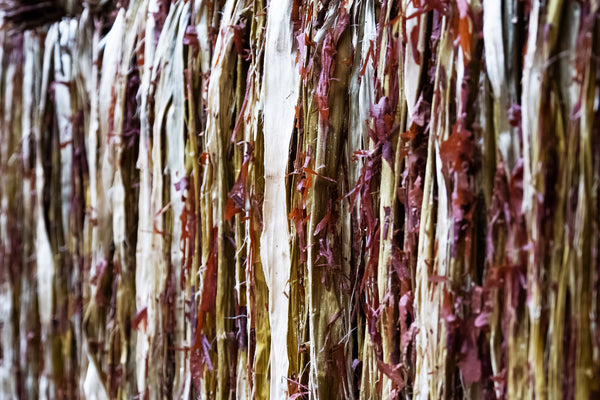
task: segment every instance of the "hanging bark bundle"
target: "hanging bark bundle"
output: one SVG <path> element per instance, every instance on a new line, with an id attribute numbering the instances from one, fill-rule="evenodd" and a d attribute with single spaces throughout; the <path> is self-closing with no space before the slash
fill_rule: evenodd
<path id="1" fill-rule="evenodd" d="M 148 0 L 71 2 L 0 0 L 0 345 L 0 397 L 73 399 L 188 398 L 326 399 L 427 398 L 587 399 L 600 396 L 600 26 L 599 1 L 445 0 L 218 0 Z"/>

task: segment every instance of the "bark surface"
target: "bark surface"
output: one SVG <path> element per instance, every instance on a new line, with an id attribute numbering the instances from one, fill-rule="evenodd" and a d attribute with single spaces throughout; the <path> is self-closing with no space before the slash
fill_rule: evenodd
<path id="1" fill-rule="evenodd" d="M 56 399 L 380 399 L 584 399 L 600 397 L 600 5 L 599 0 L 173 0 L 73 1 L 0 0 L 0 398 Z"/>

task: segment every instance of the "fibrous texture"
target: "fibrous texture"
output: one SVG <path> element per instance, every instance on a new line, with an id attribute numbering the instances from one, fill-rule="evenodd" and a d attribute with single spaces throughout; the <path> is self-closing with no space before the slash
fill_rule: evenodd
<path id="1" fill-rule="evenodd" d="M 599 0 L 180 0 L 68 1 L 1 0 L 0 70 L 0 398 L 181 399 L 367 399 L 412 398 L 584 399 L 600 397 L 600 23 Z"/>

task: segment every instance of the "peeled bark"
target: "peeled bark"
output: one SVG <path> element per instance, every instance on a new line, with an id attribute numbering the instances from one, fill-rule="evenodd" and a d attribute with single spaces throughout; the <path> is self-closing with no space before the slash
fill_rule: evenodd
<path id="1" fill-rule="evenodd" d="M 600 259 L 600 5 L 597 1 L 379 0 L 256 0 L 184 1 L 144 0 L 83 2 L 0 0 L 0 303 L 0 398 L 218 398 L 318 398 L 322 399 L 393 398 L 594 398 L 600 395 L 599 275 Z"/>

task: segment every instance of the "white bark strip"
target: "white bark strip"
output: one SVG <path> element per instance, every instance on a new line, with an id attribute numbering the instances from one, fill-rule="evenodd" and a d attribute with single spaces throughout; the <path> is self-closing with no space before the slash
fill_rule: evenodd
<path id="1" fill-rule="evenodd" d="M 263 208 L 263 231 L 261 237 L 261 259 L 264 269 L 269 290 L 269 315 L 271 330 L 271 396 L 275 398 L 284 398 L 287 386 L 286 380 L 289 361 L 287 355 L 288 299 L 286 295 L 291 265 L 289 247 L 289 237 L 285 182 L 289 145 L 294 125 L 295 106 L 297 101 L 299 78 L 295 65 L 295 56 L 292 52 L 292 28 L 290 23 L 292 0 L 270 1 L 267 25 L 265 50 L 264 95 L 264 160 L 265 188 Z"/>
<path id="2" fill-rule="evenodd" d="M 152 239 L 154 235 L 153 218 L 151 211 L 152 178 L 151 141 L 152 130 L 149 119 L 149 104 L 151 76 L 153 70 L 155 47 L 152 39 L 146 40 L 146 38 L 154 38 L 155 28 L 155 22 L 151 15 L 157 8 L 156 0 L 150 0 L 140 7 L 142 13 L 146 14 L 144 57 L 145 62 L 143 67 L 140 71 L 141 84 L 140 89 L 141 96 L 140 119 L 140 136 L 137 166 L 140 175 L 138 238 L 136 252 L 136 270 L 135 274 L 136 284 L 136 307 L 138 312 L 147 307 L 149 322 L 152 305 L 152 287 L 154 280 L 154 270 L 152 266 Z M 146 362 L 149 351 L 151 331 L 142 325 L 137 332 L 136 353 L 136 373 L 138 389 L 141 393 L 147 388 L 146 375 L 147 371 Z M 150 323 L 147 328 L 152 328 Z"/>

